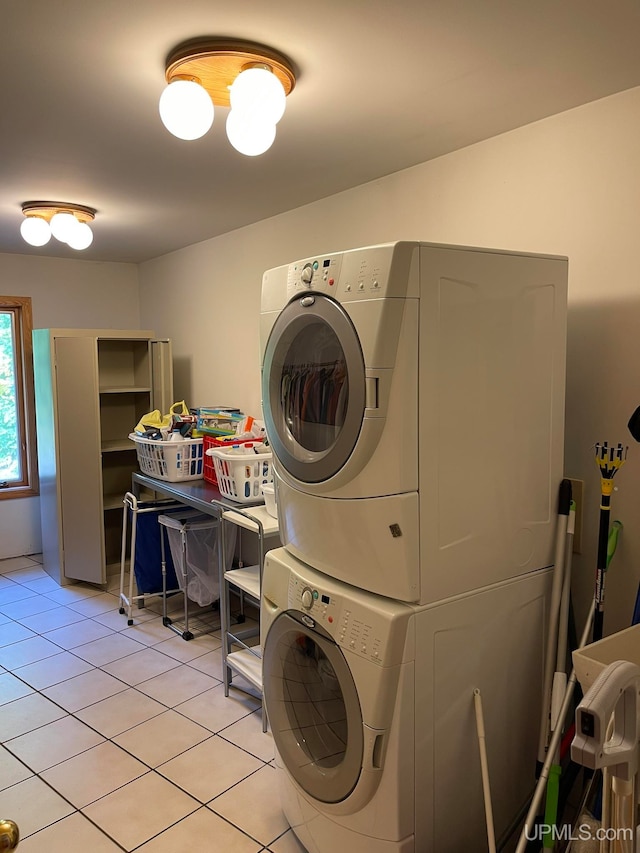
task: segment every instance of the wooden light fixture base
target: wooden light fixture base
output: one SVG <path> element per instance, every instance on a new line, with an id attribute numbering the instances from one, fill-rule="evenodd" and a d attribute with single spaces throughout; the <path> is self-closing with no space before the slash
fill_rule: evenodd
<path id="1" fill-rule="evenodd" d="M 191 79 L 199 83 L 208 92 L 215 106 L 230 106 L 229 88 L 241 71 L 253 66 L 266 66 L 272 71 L 282 84 L 287 96 L 295 86 L 296 78 L 292 65 L 285 57 L 270 48 L 247 41 L 209 38 L 211 39 L 193 39 L 178 46 L 167 56 L 165 77 L 168 83 L 178 79 Z"/>

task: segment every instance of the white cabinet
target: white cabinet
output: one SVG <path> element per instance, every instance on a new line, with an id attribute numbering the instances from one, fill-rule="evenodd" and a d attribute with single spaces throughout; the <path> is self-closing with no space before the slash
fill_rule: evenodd
<path id="1" fill-rule="evenodd" d="M 120 559 L 123 496 L 131 487 L 131 473 L 138 469 L 135 445 L 127 438 L 142 415 L 157 408 L 166 413 L 172 402 L 172 369 L 170 340 L 155 340 L 154 332 L 68 329 L 40 329 L 33 332 L 37 431 L 44 568 L 60 584 L 76 579 L 104 585 L 112 563 L 115 571 Z"/>

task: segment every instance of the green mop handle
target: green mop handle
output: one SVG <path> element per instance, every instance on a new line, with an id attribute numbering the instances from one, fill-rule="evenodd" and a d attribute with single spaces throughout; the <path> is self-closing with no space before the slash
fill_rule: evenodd
<path id="1" fill-rule="evenodd" d="M 623 528 L 622 522 L 616 519 L 612 524 L 612 526 L 608 538 L 606 563 L 607 569 L 608 569 L 617 547 L 619 535 Z"/>

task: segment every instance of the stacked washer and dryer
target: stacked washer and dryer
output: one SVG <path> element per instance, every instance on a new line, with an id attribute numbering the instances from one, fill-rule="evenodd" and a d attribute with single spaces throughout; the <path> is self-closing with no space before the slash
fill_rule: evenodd
<path id="1" fill-rule="evenodd" d="M 301 843 L 311 853 L 457 853 L 486 850 L 486 826 L 472 692 L 478 687 L 483 700 L 496 835 L 507 835 L 534 787 L 557 492 L 563 473 L 563 445 L 567 262 L 564 258 L 412 242 L 397 242 L 301 260 L 264 273 L 262 291 L 263 411 L 274 460 L 282 548 L 269 552 L 264 568 L 261 617 L 264 699 L 273 736 L 284 812 Z"/>

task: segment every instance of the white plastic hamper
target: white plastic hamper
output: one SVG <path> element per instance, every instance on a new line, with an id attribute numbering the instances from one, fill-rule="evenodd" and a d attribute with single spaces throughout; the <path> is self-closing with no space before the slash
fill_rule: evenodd
<path id="1" fill-rule="evenodd" d="M 243 447 L 224 449 L 215 448 L 207 450 L 207 454 L 213 457 L 218 488 L 221 494 L 227 498 L 240 503 L 256 503 L 263 500 L 262 485 L 273 481 L 272 453 L 254 444 L 254 447 Z"/>
<path id="2" fill-rule="evenodd" d="M 139 467 L 143 473 L 156 478 L 171 482 L 185 481 L 203 478 L 203 438 L 187 439 L 179 441 L 162 441 L 143 438 L 132 432 L 128 437 L 135 442 Z"/>

